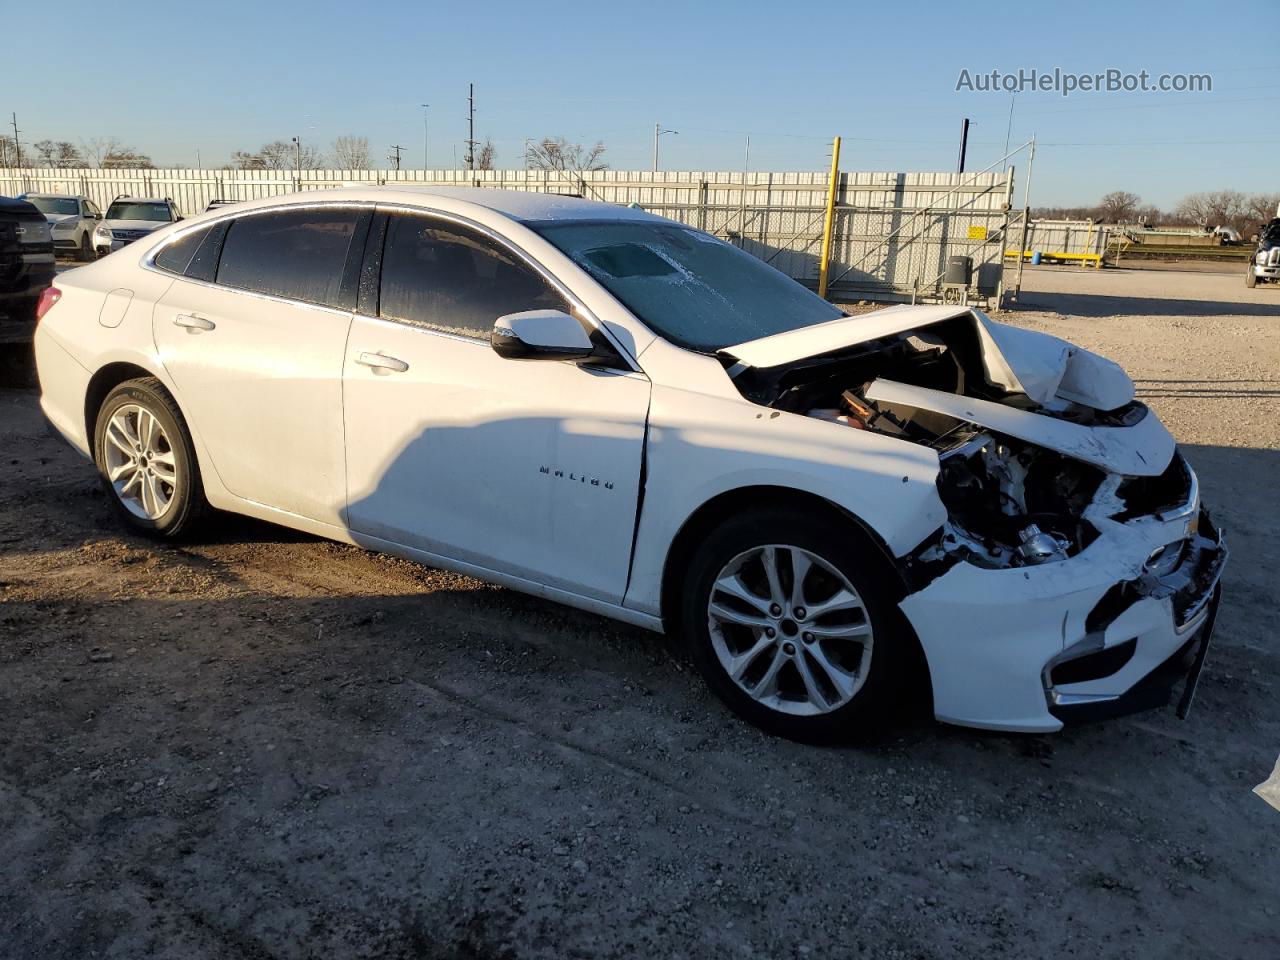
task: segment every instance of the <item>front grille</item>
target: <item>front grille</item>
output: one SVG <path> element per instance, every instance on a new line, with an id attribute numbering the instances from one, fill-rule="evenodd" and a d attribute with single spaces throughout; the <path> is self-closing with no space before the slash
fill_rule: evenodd
<path id="1" fill-rule="evenodd" d="M 1280 246 L 1271 248 L 1268 254 L 1268 260 L 1267 262 L 1269 266 L 1280 266 Z"/>
<path id="2" fill-rule="evenodd" d="M 147 235 L 151 231 L 141 230 L 125 230 L 113 229 L 112 233 L 113 239 L 121 240 L 127 242 L 135 241 Z"/>

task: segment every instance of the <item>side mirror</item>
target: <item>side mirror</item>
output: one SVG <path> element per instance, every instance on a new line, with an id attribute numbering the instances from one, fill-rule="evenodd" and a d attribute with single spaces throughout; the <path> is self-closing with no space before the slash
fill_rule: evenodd
<path id="1" fill-rule="evenodd" d="M 509 359 L 540 360 L 577 360 L 591 356 L 595 350 L 590 338 L 579 321 L 564 312 L 556 310 L 533 310 L 502 316 L 495 322 L 490 338 L 491 346 L 499 356 Z"/>

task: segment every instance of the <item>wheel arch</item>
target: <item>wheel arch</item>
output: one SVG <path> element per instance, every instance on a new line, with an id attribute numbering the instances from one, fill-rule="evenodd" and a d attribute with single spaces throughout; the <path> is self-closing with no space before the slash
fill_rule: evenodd
<path id="1" fill-rule="evenodd" d="M 85 435 L 92 450 L 93 447 L 98 415 L 103 403 L 110 392 L 122 383 L 135 379 L 146 378 L 160 379 L 155 372 L 133 362 L 125 361 L 117 361 L 106 364 L 97 370 L 90 379 L 85 392 L 84 411 Z"/>
<path id="2" fill-rule="evenodd" d="M 660 611 L 666 630 L 674 630 L 677 624 L 683 575 L 697 546 L 709 531 L 729 517 L 741 512 L 766 507 L 783 507 L 810 512 L 831 522 L 834 529 L 855 536 L 882 558 L 896 588 L 892 601 L 893 608 L 898 611 L 898 625 L 908 648 L 908 663 L 921 709 L 927 709 L 932 715 L 932 688 L 927 661 L 918 638 L 905 615 L 898 608 L 898 604 L 910 591 L 897 560 L 882 537 L 858 515 L 836 503 L 812 492 L 774 485 L 755 485 L 736 488 L 716 495 L 698 507 L 685 521 L 673 539 L 664 561 L 660 592 Z"/>
<path id="3" fill-rule="evenodd" d="M 664 562 L 661 591 L 661 610 L 665 619 L 676 608 L 681 574 L 701 538 L 714 527 L 736 513 L 767 507 L 785 507 L 810 512 L 831 520 L 860 537 L 882 557 L 906 593 L 906 588 L 894 556 L 884 541 L 869 524 L 847 509 L 817 494 L 792 488 L 770 485 L 755 485 L 729 490 L 716 495 L 701 505 L 686 519 L 673 539 Z"/>

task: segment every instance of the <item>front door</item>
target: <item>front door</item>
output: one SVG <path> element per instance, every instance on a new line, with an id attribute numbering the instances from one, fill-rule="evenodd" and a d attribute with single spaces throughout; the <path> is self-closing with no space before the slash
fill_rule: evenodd
<path id="1" fill-rule="evenodd" d="M 504 360 L 487 343 L 493 322 L 501 315 L 539 308 L 569 309 L 555 289 L 510 251 L 471 229 L 423 216 L 391 216 L 383 251 L 378 316 L 354 317 L 343 372 L 348 480 L 348 524 L 353 531 L 592 597 L 620 603 L 625 589 L 636 518 L 649 384 L 640 372 L 570 362 Z"/>

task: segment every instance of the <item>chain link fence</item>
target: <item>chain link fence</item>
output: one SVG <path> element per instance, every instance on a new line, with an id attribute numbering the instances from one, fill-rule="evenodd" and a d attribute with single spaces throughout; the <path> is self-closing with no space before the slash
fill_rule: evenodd
<path id="1" fill-rule="evenodd" d="M 118 195 L 171 197 L 184 214 L 201 213 L 212 200 L 240 201 L 352 185 L 410 184 L 489 187 L 576 195 L 607 202 L 633 205 L 710 232 L 761 258 L 804 284 L 816 287 L 829 174 L 821 172 L 632 171 L 307 170 L 75 169 L 0 169 L 0 195 L 55 193 L 87 196 L 104 208 Z M 944 296 L 947 258 L 960 255 L 973 258 L 972 299 L 999 302 L 1006 235 L 1010 233 L 1013 169 L 969 174 L 930 172 L 844 172 L 839 175 L 828 293 L 832 300 L 930 300 Z"/>

